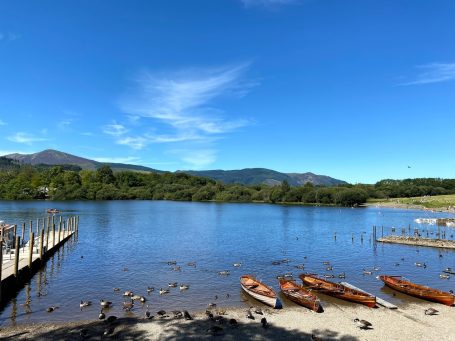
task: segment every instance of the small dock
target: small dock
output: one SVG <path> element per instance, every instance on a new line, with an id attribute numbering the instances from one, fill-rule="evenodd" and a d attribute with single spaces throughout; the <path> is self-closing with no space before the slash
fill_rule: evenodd
<path id="1" fill-rule="evenodd" d="M 440 239 L 436 239 L 420 237 L 400 236 L 383 236 L 385 237 L 378 238 L 376 242 L 387 243 L 402 244 L 406 245 L 419 246 L 431 247 L 451 249 L 455 249 L 455 240 Z"/>
<path id="2" fill-rule="evenodd" d="M 359 288 L 358 288 L 351 284 L 346 282 L 341 282 L 339 283 L 347 287 L 367 294 L 376 297 L 376 303 L 380 305 L 389 309 L 396 309 L 399 308 L 395 305 L 379 297 L 365 291 Z"/>
<path id="3" fill-rule="evenodd" d="M 37 218 L 35 228 L 32 220 L 26 228 L 26 223 L 22 223 L 21 229 L 14 225 L 7 239 L 5 235 L 0 240 L 0 307 L 25 283 L 29 280 L 44 263 L 52 255 L 67 241 L 78 234 L 79 216 L 72 216 L 64 219 L 62 216 L 58 217 L 58 222 L 55 216 L 50 216 L 46 218 L 38 219 Z"/>

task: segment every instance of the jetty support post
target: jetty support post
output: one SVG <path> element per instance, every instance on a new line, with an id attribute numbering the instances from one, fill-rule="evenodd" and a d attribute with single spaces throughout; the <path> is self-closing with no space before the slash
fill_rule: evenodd
<path id="1" fill-rule="evenodd" d="M 16 236 L 15 243 L 15 252 L 14 269 L 14 275 L 16 278 L 17 280 L 18 275 L 19 257 L 19 247 L 21 238 L 20 236 Z"/>
<path id="2" fill-rule="evenodd" d="M 50 221 L 49 219 L 48 224 L 46 230 L 46 250 L 49 250 L 49 242 L 50 226 Z"/>
<path id="3" fill-rule="evenodd" d="M 29 266 L 30 272 L 32 269 L 33 256 L 34 238 L 34 233 L 32 232 L 30 233 L 29 250 Z"/>
<path id="4" fill-rule="evenodd" d="M 60 220 L 58 231 L 58 244 L 59 244 L 61 240 L 61 235 L 62 223 Z"/>
<path id="5" fill-rule="evenodd" d="M 0 238 L 0 300 L 1 298 L 1 286 L 2 270 L 2 266 L 1 266 L 3 263 L 3 239 Z"/>
<path id="6" fill-rule="evenodd" d="M 15 243 L 16 239 L 17 230 L 17 226 L 15 223 L 13 226 L 13 243 Z M 13 246 L 15 246 L 14 244 Z"/>
<path id="7" fill-rule="evenodd" d="M 41 262 L 43 259 L 43 255 L 44 239 L 44 227 L 43 225 L 43 229 L 42 229 L 40 234 L 39 251 L 39 255 Z"/>
<path id="8" fill-rule="evenodd" d="M 54 247 L 56 243 L 55 242 L 55 233 L 56 227 L 54 222 L 52 225 L 52 246 Z"/>
<path id="9" fill-rule="evenodd" d="M 25 237 L 25 227 L 26 225 L 24 221 L 22 224 L 21 237 L 22 241 L 24 241 Z"/>

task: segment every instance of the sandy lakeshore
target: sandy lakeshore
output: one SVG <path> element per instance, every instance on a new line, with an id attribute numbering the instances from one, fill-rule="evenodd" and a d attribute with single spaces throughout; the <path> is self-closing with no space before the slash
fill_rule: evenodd
<path id="1" fill-rule="evenodd" d="M 111 323 L 96 320 L 55 324 L 39 324 L 2 327 L 0 331 L 0 340 L 98 340 L 105 339 L 130 340 L 285 340 L 443 340 L 453 340 L 455 330 L 453 324 L 455 316 L 455 308 L 423 302 L 424 303 L 411 303 L 397 310 L 390 310 L 383 307 L 372 309 L 358 305 L 341 306 L 336 304 L 327 305 L 323 314 L 318 314 L 304 308 L 295 307 L 278 310 L 262 308 L 264 316 L 254 313 L 255 320 L 246 319 L 246 309 L 235 308 L 225 309 L 224 324 L 209 320 L 204 313 L 195 313 L 192 321 L 173 318 L 171 312 L 169 317 L 158 318 L 157 315 L 150 320 L 133 317 L 122 317 Z M 362 330 L 352 321 L 356 318 L 363 319 L 372 323 L 372 329 Z M 438 315 L 430 316 L 424 314 L 425 309 L 430 307 L 440 310 Z M 267 329 L 263 328 L 260 319 L 265 316 L 269 324 Z M 237 326 L 230 325 L 229 320 L 234 318 L 239 322 Z"/>

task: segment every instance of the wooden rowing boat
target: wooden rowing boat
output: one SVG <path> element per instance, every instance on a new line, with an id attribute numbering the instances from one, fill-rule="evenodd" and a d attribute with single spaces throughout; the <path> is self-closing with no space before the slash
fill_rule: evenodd
<path id="1" fill-rule="evenodd" d="M 285 297 L 294 302 L 300 305 L 310 309 L 316 312 L 322 313 L 323 311 L 319 298 L 313 293 L 311 291 L 296 283 L 295 280 L 282 278 L 284 279 L 279 279 L 280 288 Z"/>
<path id="2" fill-rule="evenodd" d="M 444 304 L 450 306 L 454 305 L 455 296 L 450 293 L 442 291 L 437 289 L 431 288 L 426 286 L 413 283 L 405 279 L 401 276 L 390 276 L 382 275 L 378 277 L 388 286 L 396 290 L 409 295 L 423 299 L 435 302 Z"/>
<path id="3" fill-rule="evenodd" d="M 338 283 L 331 282 L 321 278 L 315 274 L 301 274 L 299 277 L 305 285 L 312 289 L 322 293 L 328 295 L 341 299 L 365 305 L 371 308 L 376 305 L 376 297 L 371 295 L 348 287 Z"/>
<path id="4" fill-rule="evenodd" d="M 50 214 L 54 214 L 59 213 L 59 210 L 54 208 L 49 208 L 51 209 L 47 209 L 47 213 Z"/>
<path id="5" fill-rule="evenodd" d="M 281 303 L 276 294 L 271 288 L 257 280 L 254 276 L 248 275 L 244 275 L 240 277 L 240 283 L 243 290 L 248 294 L 254 298 L 274 308 L 280 308 L 282 307 Z"/>

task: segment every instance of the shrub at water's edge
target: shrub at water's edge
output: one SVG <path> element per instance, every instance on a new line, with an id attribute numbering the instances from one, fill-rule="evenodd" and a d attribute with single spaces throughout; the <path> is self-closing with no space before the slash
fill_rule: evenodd
<path id="1" fill-rule="evenodd" d="M 25 165 L 16 165 L 0 169 L 0 199 L 7 200 L 47 199 L 56 200 L 123 200 L 136 199 L 159 200 L 204 201 L 237 202 L 299 203 L 323 205 L 356 206 L 364 203 L 370 198 L 386 198 L 402 193 L 426 195 L 455 193 L 455 180 L 432 179 L 384 180 L 374 185 L 357 184 L 326 187 L 322 186 L 314 186 L 310 183 L 300 186 L 290 186 L 286 180 L 277 186 L 259 185 L 224 184 L 208 178 L 194 176 L 183 173 L 144 173 L 128 171 L 113 172 L 109 166 L 103 166 L 94 171 L 61 166 L 45 167 Z"/>

